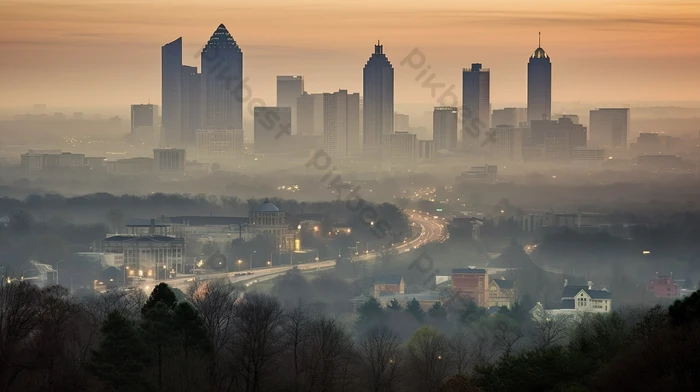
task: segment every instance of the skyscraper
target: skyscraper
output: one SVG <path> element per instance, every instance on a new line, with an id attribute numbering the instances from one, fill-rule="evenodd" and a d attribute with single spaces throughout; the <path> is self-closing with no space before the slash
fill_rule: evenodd
<path id="1" fill-rule="evenodd" d="M 136 144 L 140 145 L 144 145 L 150 148 L 158 145 L 160 134 L 160 129 L 158 107 L 157 105 L 149 104 L 136 104 L 131 106 L 131 141 Z"/>
<path id="2" fill-rule="evenodd" d="M 187 145 L 195 145 L 195 133 L 200 125 L 200 119 L 199 115 L 200 107 L 200 79 L 201 75 L 197 72 L 197 67 L 187 66 L 182 66 L 181 87 L 181 131 L 179 137 L 181 143 Z"/>
<path id="3" fill-rule="evenodd" d="M 291 133 L 294 134 L 298 133 L 297 129 L 297 98 L 301 96 L 304 92 L 304 81 L 302 76 L 277 76 L 277 107 L 290 107 L 292 115 L 292 128 Z"/>
<path id="4" fill-rule="evenodd" d="M 528 92 L 527 96 L 528 112 L 528 121 L 539 120 L 550 120 L 551 116 L 551 62 L 549 57 L 538 41 L 538 47 L 530 58 L 528 65 Z"/>
<path id="5" fill-rule="evenodd" d="M 379 160 L 382 152 L 381 146 L 384 135 L 392 133 L 394 129 L 394 71 L 393 67 L 383 51 L 383 46 L 378 43 L 373 53 L 364 67 L 363 74 L 363 148 L 370 158 Z"/>
<path id="6" fill-rule="evenodd" d="M 627 150 L 630 119 L 630 113 L 628 108 L 602 108 L 595 110 L 591 110 L 589 123 L 590 131 L 590 141 L 593 146 L 600 147 Z"/>
<path id="7" fill-rule="evenodd" d="M 224 25 L 220 24 L 207 43 L 201 54 L 201 71 L 202 97 L 201 128 L 224 130 L 230 129 L 239 130 L 243 128 L 243 56 L 240 48 Z"/>
<path id="8" fill-rule="evenodd" d="M 324 148 L 327 154 L 332 157 L 343 158 L 350 156 L 359 154 L 359 93 L 348 94 L 346 90 L 341 90 L 332 94 L 328 93 L 324 94 L 324 106 L 323 110 L 324 128 Z"/>
<path id="9" fill-rule="evenodd" d="M 469 150 L 479 145 L 479 141 L 484 138 L 490 127 L 490 70 L 482 68 L 482 64 L 474 63 L 471 67 L 463 69 L 463 80 L 462 121 L 462 146 L 464 150 Z"/>
<path id="10" fill-rule="evenodd" d="M 435 151 L 446 150 L 453 150 L 457 149 L 458 133 L 458 107 L 435 107 L 433 113 L 433 133 L 434 147 Z"/>
<path id="11" fill-rule="evenodd" d="M 179 142 L 181 133 L 181 119 L 182 67 L 182 37 L 162 46 L 161 56 L 162 76 L 162 113 L 163 141 L 167 144 L 174 144 Z"/>
<path id="12" fill-rule="evenodd" d="M 527 108 L 521 108 L 509 107 L 511 108 L 497 109 L 492 111 L 492 119 L 491 124 L 494 128 L 502 125 L 506 125 L 512 127 L 519 127 L 521 122 L 527 122 Z"/>

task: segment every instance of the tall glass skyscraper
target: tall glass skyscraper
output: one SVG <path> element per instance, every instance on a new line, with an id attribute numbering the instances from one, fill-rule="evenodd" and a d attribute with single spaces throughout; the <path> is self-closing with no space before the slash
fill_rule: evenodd
<path id="1" fill-rule="evenodd" d="M 179 143 L 181 137 L 182 113 L 182 37 L 162 46 L 162 55 L 161 59 L 162 71 L 162 98 L 161 102 L 162 106 L 162 141 L 171 145 Z"/>
<path id="2" fill-rule="evenodd" d="M 463 80 L 462 121 L 462 146 L 464 150 L 468 150 L 473 149 L 479 146 L 481 140 L 485 138 L 490 126 L 490 70 L 482 67 L 481 63 L 473 63 L 470 68 L 463 68 Z"/>
<path id="3" fill-rule="evenodd" d="M 547 53 L 538 44 L 538 47 L 529 59 L 528 68 L 528 94 L 527 99 L 528 121 L 537 120 L 550 120 L 551 114 L 551 61 Z"/>
<path id="4" fill-rule="evenodd" d="M 383 46 L 378 42 L 372 55 L 365 66 L 363 72 L 363 150 L 371 158 L 380 159 L 382 139 L 383 135 L 393 133 L 394 129 L 394 71 L 393 67 L 383 51 Z"/>
<path id="5" fill-rule="evenodd" d="M 200 116 L 202 128 L 216 130 L 243 129 L 243 56 L 240 48 L 224 25 L 220 24 L 207 43 L 201 54 L 201 67 L 202 109 Z"/>

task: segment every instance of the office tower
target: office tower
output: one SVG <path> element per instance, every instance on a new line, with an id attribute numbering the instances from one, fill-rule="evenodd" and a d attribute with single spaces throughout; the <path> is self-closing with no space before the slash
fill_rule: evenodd
<path id="1" fill-rule="evenodd" d="M 591 144 L 599 147 L 626 150 L 629 131 L 630 115 L 628 108 L 602 108 L 595 110 L 591 110 L 589 123 Z"/>
<path id="2" fill-rule="evenodd" d="M 131 106 L 131 139 L 133 143 L 146 145 L 152 147 L 158 143 L 160 136 L 159 112 L 157 105 L 149 104 L 136 104 Z"/>
<path id="3" fill-rule="evenodd" d="M 394 116 L 394 130 L 399 131 L 408 131 L 410 128 L 409 119 L 409 115 L 396 112 Z"/>
<path id="4" fill-rule="evenodd" d="M 187 66 L 182 66 L 181 109 L 181 126 L 180 143 L 186 145 L 195 145 L 195 132 L 200 126 L 200 80 L 201 74 L 198 73 L 197 67 Z"/>
<path id="5" fill-rule="evenodd" d="M 528 121 L 539 120 L 549 120 L 551 116 L 551 61 L 548 55 L 541 47 L 540 41 L 538 47 L 529 59 L 528 66 L 528 94 L 527 98 L 528 108 Z"/>
<path id="6" fill-rule="evenodd" d="M 436 152 L 434 140 L 418 140 L 418 150 L 417 157 L 421 163 L 433 163 L 435 160 L 435 152 Z"/>
<path id="7" fill-rule="evenodd" d="M 567 118 L 571 119 L 572 123 L 575 124 L 579 124 L 579 116 L 574 114 L 564 114 L 559 118 Z"/>
<path id="8" fill-rule="evenodd" d="M 502 125 L 513 127 L 519 127 L 522 123 L 527 121 L 527 108 L 520 108 L 510 107 L 512 108 L 497 109 L 492 111 L 492 119 L 491 123 L 493 128 L 498 127 Z"/>
<path id="9" fill-rule="evenodd" d="M 292 115 L 292 127 L 291 134 L 297 134 L 297 100 L 304 92 L 304 81 L 302 76 L 277 76 L 277 107 L 290 107 Z"/>
<path id="10" fill-rule="evenodd" d="M 324 107 L 323 111 L 324 127 L 324 148 L 326 153 L 332 157 L 343 158 L 359 154 L 359 93 L 348 94 L 346 90 L 339 90 L 338 92 L 324 94 Z"/>
<path id="11" fill-rule="evenodd" d="M 500 161 L 521 161 L 523 158 L 523 136 L 527 133 L 527 129 L 505 125 L 497 125 L 496 127 L 490 129 L 489 138 L 490 141 L 488 145 L 492 157 Z"/>
<path id="12" fill-rule="evenodd" d="M 304 92 L 301 96 L 297 98 L 297 118 L 296 122 L 297 126 L 297 133 L 300 135 L 310 136 L 315 135 L 322 135 L 323 131 L 323 114 L 324 94 L 311 94 Z"/>
<path id="13" fill-rule="evenodd" d="M 435 151 L 448 150 L 454 150 L 458 149 L 458 107 L 435 107 L 432 115 L 433 117 L 433 138 Z"/>
<path id="14" fill-rule="evenodd" d="M 383 135 L 382 148 L 382 165 L 385 170 L 396 171 L 413 170 L 416 164 L 418 153 L 418 144 L 417 135 L 401 131 Z"/>
<path id="15" fill-rule="evenodd" d="M 383 135 L 389 134 L 394 131 L 394 71 L 393 67 L 383 51 L 383 46 L 378 43 L 373 53 L 364 67 L 363 74 L 363 150 L 373 159 L 379 159 L 382 151 L 381 145 L 383 140 Z"/>
<path id="16" fill-rule="evenodd" d="M 202 98 L 201 124 L 200 128 L 205 129 L 236 130 L 243 129 L 243 55 L 240 48 L 224 25 L 220 24 L 207 43 L 201 54 L 201 84 Z"/>
<path id="17" fill-rule="evenodd" d="M 177 144 L 181 136 L 181 131 L 182 79 L 182 37 L 162 46 L 161 68 L 162 74 L 162 125 L 163 141 L 167 144 Z"/>
<path id="18" fill-rule="evenodd" d="M 288 147 L 288 133 L 291 128 L 291 108 L 287 107 L 254 107 L 254 145 L 256 153 L 266 153 L 287 152 Z"/>
<path id="19" fill-rule="evenodd" d="M 530 122 L 530 131 L 529 144 L 532 146 L 537 146 L 542 148 L 542 157 L 549 159 L 570 159 L 573 149 L 587 147 L 587 129 L 580 124 L 575 124 L 568 118 L 561 118 L 557 121 L 549 120 L 534 120 Z"/>
<path id="20" fill-rule="evenodd" d="M 490 73 L 489 69 L 484 69 L 480 63 L 474 63 L 471 67 L 463 69 L 463 85 L 462 116 L 462 146 L 465 151 L 479 146 L 480 140 L 484 138 L 486 133 L 490 127 Z"/>
<path id="21" fill-rule="evenodd" d="M 162 149 L 153 149 L 154 159 L 154 171 L 163 174 L 175 174 L 182 175 L 185 171 L 185 160 L 186 154 L 185 149 L 171 148 L 166 148 Z"/>
<path id="22" fill-rule="evenodd" d="M 198 159 L 204 162 L 224 162 L 228 160 L 237 160 L 243 157 L 244 151 L 244 135 L 243 130 L 196 130 L 196 149 Z"/>

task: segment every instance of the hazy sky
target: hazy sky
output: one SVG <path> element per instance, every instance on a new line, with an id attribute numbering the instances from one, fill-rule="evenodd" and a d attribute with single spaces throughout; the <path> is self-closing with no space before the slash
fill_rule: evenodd
<path id="1" fill-rule="evenodd" d="M 526 61 L 537 46 L 537 32 L 542 31 L 542 45 L 553 60 L 553 101 L 623 101 L 700 100 L 700 0 L 478 0 L 417 1 L 413 0 L 109 0 L 0 0 L 0 106 L 19 106 L 42 102 L 52 106 L 109 106 L 160 100 L 160 46 L 180 36 L 185 40 L 184 63 L 200 66 L 195 54 L 221 22 L 225 24 L 244 52 L 244 73 L 255 96 L 275 105 L 275 75 L 304 75 L 308 92 L 335 91 L 340 88 L 361 93 L 362 69 L 379 38 L 396 70 L 396 101 L 434 103 L 430 90 L 414 80 L 419 71 L 399 64 L 415 47 L 424 53 L 437 82 L 456 85 L 456 93 L 461 96 L 461 69 L 476 61 L 491 69 L 491 98 L 495 108 L 502 102 L 526 103 Z"/>

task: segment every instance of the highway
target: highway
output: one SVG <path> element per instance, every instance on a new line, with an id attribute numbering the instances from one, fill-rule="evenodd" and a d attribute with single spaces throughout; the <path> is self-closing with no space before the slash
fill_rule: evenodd
<path id="1" fill-rule="evenodd" d="M 405 210 L 412 226 L 420 228 L 419 234 L 402 243 L 394 245 L 393 249 L 400 253 L 409 252 L 431 242 L 442 242 L 446 240 L 447 236 L 444 219 L 433 216 L 428 213 L 412 210 Z M 287 265 L 285 266 L 269 267 L 253 269 L 251 275 L 234 276 L 241 272 L 215 273 L 204 275 L 200 275 L 197 279 L 211 279 L 228 277 L 232 283 L 248 283 L 266 280 L 282 275 L 294 267 Z M 311 263 L 295 265 L 300 271 L 327 269 L 332 268 L 337 262 L 333 259 Z M 193 275 L 161 281 L 173 287 L 184 291 L 195 279 Z M 160 283 L 153 280 L 145 280 L 138 286 L 148 294 L 153 289 L 153 285 Z M 360 261 L 373 261 L 377 256 L 377 252 L 369 252 L 358 257 Z"/>

